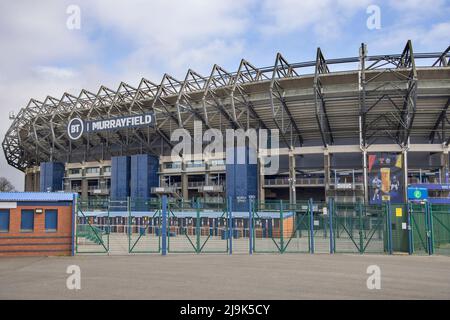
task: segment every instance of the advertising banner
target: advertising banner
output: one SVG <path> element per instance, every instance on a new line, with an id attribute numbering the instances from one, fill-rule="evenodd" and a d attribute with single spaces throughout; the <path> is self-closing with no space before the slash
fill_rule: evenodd
<path id="1" fill-rule="evenodd" d="M 400 203 L 404 202 L 404 188 L 403 165 L 402 153 L 374 153 L 368 155 L 368 171 L 369 193 L 369 204 L 380 204 L 384 201 L 390 201 L 393 203 Z"/>

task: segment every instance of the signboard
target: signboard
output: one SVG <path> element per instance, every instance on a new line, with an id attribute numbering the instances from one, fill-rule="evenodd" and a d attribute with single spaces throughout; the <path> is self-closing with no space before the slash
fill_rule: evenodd
<path id="1" fill-rule="evenodd" d="M 77 140 L 85 133 L 99 132 L 100 131 L 116 130 L 146 126 L 155 126 L 155 115 L 152 113 L 146 113 L 144 114 L 136 115 L 119 117 L 107 119 L 84 121 L 79 118 L 73 118 L 69 123 L 67 127 L 67 131 L 68 135 L 71 140 Z"/>
<path id="2" fill-rule="evenodd" d="M 400 203 L 404 202 L 403 158 L 401 153 L 374 153 L 368 155 L 368 167 L 369 189 L 369 202 L 372 204 L 381 204 L 382 201 L 390 201 L 394 203 Z"/>
<path id="3" fill-rule="evenodd" d="M 13 209 L 17 208 L 17 202 L 0 202 L 0 209 Z"/>
<path id="4" fill-rule="evenodd" d="M 352 183 L 337 183 L 336 188 L 339 189 L 343 189 L 347 190 L 348 189 L 352 189 L 353 187 Z"/>
<path id="5" fill-rule="evenodd" d="M 426 188 L 420 188 L 408 187 L 408 200 L 417 201 L 424 201 L 428 200 L 428 189 Z"/>

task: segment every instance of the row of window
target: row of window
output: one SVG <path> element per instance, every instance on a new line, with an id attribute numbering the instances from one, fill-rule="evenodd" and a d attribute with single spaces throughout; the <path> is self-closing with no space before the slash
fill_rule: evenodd
<path id="1" fill-rule="evenodd" d="M 186 165 L 189 168 L 202 167 L 206 164 L 202 161 L 188 161 Z M 181 162 L 167 162 L 169 163 L 165 163 L 165 168 L 168 169 L 172 169 L 181 168 Z M 217 159 L 213 160 L 210 160 L 209 163 L 212 166 L 220 166 L 225 165 L 225 160 L 223 159 Z"/>
<path id="2" fill-rule="evenodd" d="M 34 210 L 27 209 L 23 209 L 21 212 L 21 221 L 20 232 L 34 232 L 34 217 L 35 213 Z M 58 210 L 54 209 L 45 210 L 45 232 L 56 232 L 58 224 Z M 4 233 L 9 232 L 10 226 L 10 210 L 0 210 L 0 232 Z"/>
<path id="3" fill-rule="evenodd" d="M 99 174 L 100 172 L 100 167 L 89 167 L 85 169 L 86 174 Z M 82 169 L 79 168 L 69 169 L 69 174 L 74 175 L 78 174 L 82 174 Z M 110 166 L 107 166 L 103 167 L 103 173 L 107 173 L 111 172 L 111 168 Z"/>

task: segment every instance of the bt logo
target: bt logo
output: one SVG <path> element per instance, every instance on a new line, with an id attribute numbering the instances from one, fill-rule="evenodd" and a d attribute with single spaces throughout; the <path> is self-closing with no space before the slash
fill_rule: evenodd
<path id="1" fill-rule="evenodd" d="M 73 118 L 69 123 L 67 129 L 68 135 L 71 140 L 75 140 L 79 139 L 82 135 L 84 131 L 84 123 L 81 119 L 77 118 Z"/>

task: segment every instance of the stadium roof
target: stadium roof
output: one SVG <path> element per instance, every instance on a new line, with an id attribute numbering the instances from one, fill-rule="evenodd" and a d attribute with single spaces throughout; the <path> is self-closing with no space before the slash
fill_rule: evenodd
<path id="1" fill-rule="evenodd" d="M 359 56 L 327 60 L 319 47 L 314 61 L 290 64 L 280 53 L 276 55 L 274 66 L 257 68 L 243 58 L 236 72 L 229 72 L 215 64 L 207 77 L 189 69 L 183 81 L 166 74 L 158 84 L 143 78 L 136 88 L 122 81 L 117 90 L 101 86 L 96 93 L 83 90 L 76 96 L 66 92 L 60 99 L 48 96 L 43 102 L 32 98 L 27 106 L 21 109 L 5 136 L 3 147 L 8 164 L 22 170 L 45 161 L 73 162 L 104 159 L 114 155 L 140 153 L 161 154 L 172 148 L 170 137 L 175 128 L 183 128 L 193 133 L 195 119 L 202 122 L 204 129 L 216 128 L 222 131 L 228 128 L 259 128 L 278 129 L 280 133 L 280 146 L 293 147 L 312 145 L 356 144 L 366 146 L 376 143 L 394 143 L 405 146 L 410 140 L 431 143 L 450 143 L 447 114 L 450 101 L 450 46 L 442 52 L 430 53 L 414 53 L 410 40 L 400 54 L 368 56 L 365 44 L 361 46 Z M 76 141 L 69 140 L 67 133 L 67 124 L 74 117 L 90 120 L 99 120 L 117 116 L 141 114 L 154 111 L 157 126 L 124 129 L 86 134 Z"/>

